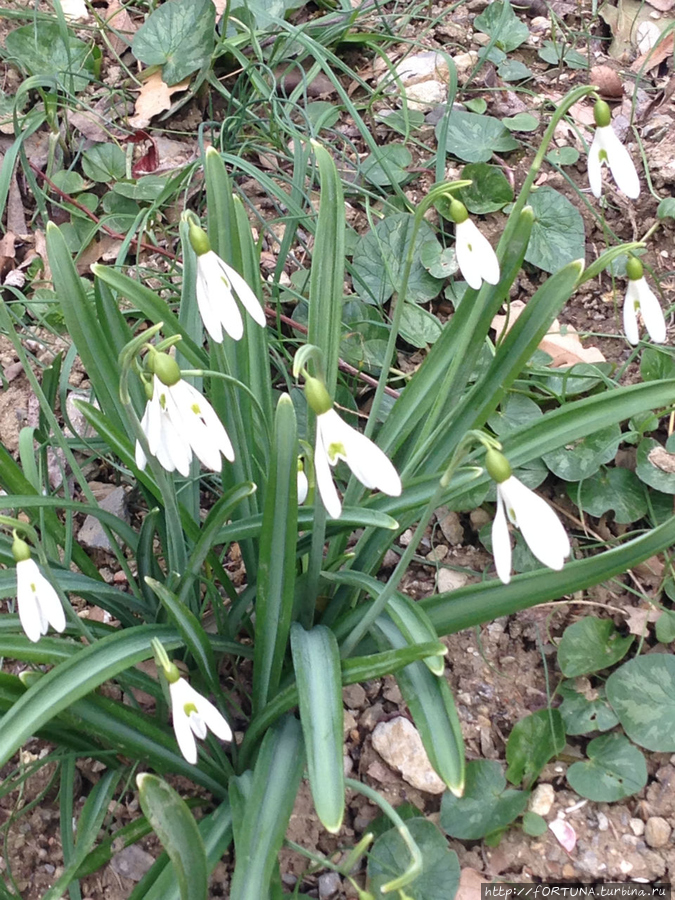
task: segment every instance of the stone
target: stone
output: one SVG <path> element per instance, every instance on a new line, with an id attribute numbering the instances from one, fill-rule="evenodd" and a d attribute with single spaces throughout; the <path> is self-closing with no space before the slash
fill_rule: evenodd
<path id="1" fill-rule="evenodd" d="M 78 542 L 89 549 L 99 549 L 108 551 L 112 549 L 111 543 L 100 522 L 95 516 L 88 515 L 78 533 Z M 99 504 L 101 508 L 111 513 L 124 521 L 128 521 L 128 516 L 126 496 L 126 489 L 121 486 L 112 490 Z"/>
<path id="2" fill-rule="evenodd" d="M 437 574 L 437 592 L 442 593 L 456 590 L 464 586 L 468 583 L 469 578 L 467 574 L 463 572 L 454 571 L 447 568 L 440 568 Z"/>
<path id="3" fill-rule="evenodd" d="M 464 529 L 460 521 L 459 515 L 454 511 L 450 511 L 445 507 L 441 507 L 436 511 L 436 515 L 440 529 L 450 545 L 462 545 L 464 538 Z"/>
<path id="4" fill-rule="evenodd" d="M 471 50 L 466 52 L 458 54 L 453 58 L 457 72 L 459 84 L 463 84 L 467 79 L 469 74 L 478 62 L 478 51 Z"/>
<path id="5" fill-rule="evenodd" d="M 405 780 L 414 787 L 427 793 L 440 794 L 445 791 L 446 785 L 432 768 L 418 732 L 414 725 L 407 718 L 397 717 L 386 722 L 380 722 L 373 731 L 372 740 L 373 746 L 387 764 L 398 771 Z"/>
<path id="6" fill-rule="evenodd" d="M 321 875 L 318 880 L 318 890 L 320 900 L 329 900 L 335 896 L 341 888 L 342 880 L 338 872 L 332 871 Z"/>
<path id="7" fill-rule="evenodd" d="M 136 882 L 140 881 L 155 862 L 154 857 L 136 844 L 131 844 L 113 856 L 110 862 L 111 868 L 119 875 L 130 879 Z"/>
<path id="8" fill-rule="evenodd" d="M 549 814 L 555 801 L 555 792 L 553 786 L 547 783 L 543 783 L 538 785 L 532 794 L 528 803 L 528 809 L 532 812 L 544 817 Z"/>
<path id="9" fill-rule="evenodd" d="M 367 697 L 364 688 L 359 684 L 355 684 L 347 686 L 343 690 L 343 700 L 346 706 L 350 709 L 361 709 L 365 705 Z"/>
<path id="10" fill-rule="evenodd" d="M 671 827 L 664 817 L 654 816 L 648 819 L 645 826 L 645 839 L 647 844 L 653 848 L 661 848 L 666 846 L 669 842 L 671 835 Z"/>
<path id="11" fill-rule="evenodd" d="M 632 832 L 636 836 L 640 836 L 644 834 L 645 830 L 645 825 L 644 821 L 638 818 L 631 818 L 629 822 L 629 826 Z"/>
<path id="12" fill-rule="evenodd" d="M 608 830 L 609 826 L 609 820 L 607 816 L 601 812 L 597 812 L 597 827 L 599 831 L 603 832 Z"/>
<path id="13" fill-rule="evenodd" d="M 431 107 L 439 106 L 447 100 L 447 85 L 434 80 L 430 80 L 407 86 L 405 88 L 409 108 L 415 111 L 419 111 L 424 112 Z"/>

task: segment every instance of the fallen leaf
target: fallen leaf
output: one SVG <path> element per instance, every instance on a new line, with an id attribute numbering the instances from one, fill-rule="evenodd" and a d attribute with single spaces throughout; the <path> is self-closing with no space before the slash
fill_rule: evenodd
<path id="1" fill-rule="evenodd" d="M 47 252 L 45 235 L 43 231 L 37 229 L 34 234 L 35 240 L 35 252 L 40 258 L 43 264 L 43 281 L 51 284 L 52 280 L 52 276 Z"/>
<path id="2" fill-rule="evenodd" d="M 552 359 L 549 365 L 553 368 L 573 365 L 577 363 L 593 363 L 605 361 L 605 357 L 599 349 L 595 347 L 584 348 L 575 329 L 570 325 L 564 325 L 565 333 L 561 332 L 562 326 L 557 318 L 550 327 L 549 333 L 544 337 L 538 346 L 543 351 L 550 355 Z M 497 340 L 501 339 L 505 330 L 508 332 L 525 308 L 525 304 L 521 301 L 512 301 L 508 315 L 496 316 L 492 322 L 492 327 L 497 331 Z"/>
<path id="3" fill-rule="evenodd" d="M 672 56 L 674 47 L 674 36 L 672 31 L 656 48 L 648 51 L 636 59 L 631 66 L 631 71 L 637 72 L 643 69 L 647 72 L 651 72 L 655 68 Z M 675 4 L 675 0 L 671 1 Z"/>
<path id="4" fill-rule="evenodd" d="M 648 453 L 648 459 L 651 464 L 663 471 L 669 474 L 675 473 L 675 454 L 670 453 L 663 447 L 655 447 Z"/>
<path id="5" fill-rule="evenodd" d="M 11 176 L 7 202 L 7 230 L 20 235 L 26 235 L 28 230 L 23 203 L 15 172 Z"/>
<path id="6" fill-rule="evenodd" d="M 108 38 L 112 50 L 119 55 L 131 46 L 132 39 L 137 27 L 131 18 L 126 7 L 121 5 L 120 0 L 109 0 L 107 10 L 104 17 L 106 24 L 111 31 Z"/>
<path id="7" fill-rule="evenodd" d="M 150 75 L 143 83 L 135 104 L 135 115 L 129 119 L 129 124 L 136 129 L 143 129 L 148 125 L 153 117 L 171 108 L 171 98 L 174 93 L 186 89 L 189 83 L 189 78 L 175 85 L 169 86 L 162 80 L 161 73 L 157 70 Z"/>
<path id="8" fill-rule="evenodd" d="M 104 234 L 100 240 L 91 242 L 77 258 L 76 267 L 78 271 L 81 275 L 89 274 L 90 266 L 102 259 L 108 254 L 112 248 L 119 249 L 122 242 L 110 235 Z"/>
<path id="9" fill-rule="evenodd" d="M 642 636 L 646 633 L 648 624 L 656 621 L 662 612 L 651 605 L 647 608 L 643 608 L 631 609 L 626 616 L 626 623 L 631 634 Z"/>

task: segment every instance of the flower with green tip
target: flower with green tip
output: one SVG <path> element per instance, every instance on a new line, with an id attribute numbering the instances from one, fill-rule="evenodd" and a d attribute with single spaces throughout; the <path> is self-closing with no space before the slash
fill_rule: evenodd
<path id="1" fill-rule="evenodd" d="M 664 315 L 659 300 L 649 286 L 643 274 L 643 266 L 637 258 L 632 257 L 628 260 L 627 267 L 628 285 L 624 302 L 623 313 L 625 334 L 630 343 L 636 345 L 639 341 L 639 314 L 652 341 L 656 343 L 664 343 L 666 339 L 666 325 Z"/>
<path id="2" fill-rule="evenodd" d="M 183 477 L 188 477 L 193 453 L 206 468 L 217 471 L 222 467 L 221 454 L 230 461 L 234 460 L 234 449 L 225 429 L 213 408 L 197 389 L 182 379 L 178 365 L 168 354 L 152 351 L 148 363 L 154 373 L 152 398 L 147 402 L 141 424 L 150 452 L 168 473 L 177 470 Z M 138 440 L 135 452 L 136 464 L 142 472 L 147 464 L 147 458 Z"/>
<path id="3" fill-rule="evenodd" d="M 395 468 L 383 451 L 368 438 L 342 420 L 335 410 L 325 387 L 318 379 L 306 375 L 305 386 L 305 395 L 308 403 L 316 415 L 316 440 L 314 458 L 316 485 L 324 506 L 331 517 L 340 518 L 342 505 L 330 471 L 340 459 L 347 463 L 353 474 L 366 488 L 379 490 L 390 496 L 400 496 L 402 489 L 401 480 Z"/>
<path id="4" fill-rule="evenodd" d="M 12 550 L 16 564 L 18 613 L 23 630 L 31 642 L 38 642 L 40 637 L 47 634 L 49 624 L 58 632 L 64 632 L 66 625 L 65 614 L 59 597 L 55 589 L 42 573 L 31 556 L 28 544 L 15 535 Z"/>
<path id="5" fill-rule="evenodd" d="M 196 738 L 205 739 L 208 729 L 221 740 L 232 741 L 232 730 L 224 717 L 214 705 L 196 690 L 181 676 L 175 680 L 169 682 L 174 731 L 181 753 L 188 762 L 194 765 L 197 761 L 197 749 Z"/>
<path id="6" fill-rule="evenodd" d="M 510 465 L 504 456 L 493 448 L 486 452 L 486 470 L 496 483 L 497 491 L 497 504 L 492 530 L 492 549 L 498 576 L 505 585 L 511 580 L 512 551 L 507 519 L 520 530 L 531 552 L 543 564 L 555 570 L 563 569 L 565 558 L 570 554 L 571 548 L 568 536 L 556 514 L 546 502 L 512 475 Z"/>
<path id="7" fill-rule="evenodd" d="M 302 505 L 307 498 L 309 490 L 309 484 L 307 476 L 304 470 L 304 466 L 300 458 L 298 459 L 297 470 L 297 499 L 298 505 Z"/>
<path id="8" fill-rule="evenodd" d="M 450 216 L 455 223 L 455 235 L 456 239 L 455 250 L 458 264 L 462 275 L 471 288 L 479 290 L 483 281 L 496 286 L 500 279 L 500 269 L 497 257 L 491 245 L 470 218 L 464 204 L 454 199 L 450 203 Z"/>
<path id="9" fill-rule="evenodd" d="M 596 128 L 588 158 L 588 173 L 591 190 L 595 198 L 600 198 L 602 193 L 602 165 L 607 164 L 618 188 L 629 198 L 636 199 L 640 193 L 640 184 L 638 175 L 631 156 L 614 131 L 611 122 L 611 113 L 608 104 L 600 100 L 594 106 L 594 113 Z"/>
<path id="10" fill-rule="evenodd" d="M 196 296 L 200 313 L 205 329 L 213 340 L 218 343 L 223 342 L 223 331 L 235 340 L 240 340 L 243 335 L 243 319 L 237 303 L 237 299 L 259 326 L 265 327 L 266 321 L 264 312 L 256 295 L 241 275 L 212 251 L 206 233 L 194 223 L 190 223 L 189 232 L 190 241 L 197 256 Z"/>

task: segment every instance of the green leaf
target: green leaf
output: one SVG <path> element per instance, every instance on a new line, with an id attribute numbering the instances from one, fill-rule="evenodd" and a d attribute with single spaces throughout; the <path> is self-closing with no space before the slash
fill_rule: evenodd
<path id="1" fill-rule="evenodd" d="M 496 760 L 473 760 L 467 763 L 465 789 L 463 795 L 459 798 L 446 791 L 441 801 L 440 821 L 441 827 L 449 836 L 463 840 L 478 840 L 490 833 L 507 826 L 523 812 L 529 799 L 529 791 L 521 791 L 508 788 L 501 766 Z"/>
<path id="2" fill-rule="evenodd" d="M 126 182 L 116 183 L 111 186 L 111 191 L 122 197 L 139 202 L 157 200 L 167 187 L 167 180 L 165 176 L 149 174 L 140 178 L 135 182 Z"/>
<path id="3" fill-rule="evenodd" d="M 496 435 L 505 435 L 518 428 L 541 417 L 542 411 L 535 401 L 525 395 L 517 393 L 509 393 L 503 401 L 499 410 L 490 416 L 488 423 Z"/>
<path id="4" fill-rule="evenodd" d="M 340 656 L 337 641 L 332 630 L 319 624 L 307 632 L 299 623 L 294 623 L 291 632 L 291 645 L 299 699 L 299 709 L 306 751 L 310 786 L 317 814 L 324 827 L 334 835 L 342 826 L 345 802 L 343 751 L 343 712 Z"/>
<path id="5" fill-rule="evenodd" d="M 525 257 L 527 261 L 549 273 L 554 273 L 568 263 L 585 257 L 585 233 L 583 219 L 577 208 L 563 195 L 549 186 L 545 186 L 531 192 L 528 202 L 535 214 L 535 218 L 530 241 Z"/>
<path id="6" fill-rule="evenodd" d="M 124 178 L 126 173 L 126 157 L 124 151 L 115 143 L 101 143 L 95 145 L 82 154 L 82 167 L 86 176 L 93 181 L 107 184 Z"/>
<path id="7" fill-rule="evenodd" d="M 523 718 L 513 727 L 507 743 L 506 752 L 506 759 L 508 763 L 506 778 L 513 784 L 523 783 L 524 788 L 530 788 L 550 759 L 562 751 L 565 745 L 565 731 L 562 718 L 558 710 L 545 708 Z"/>
<path id="8" fill-rule="evenodd" d="M 22 26 L 8 33 L 5 39 L 5 51 L 4 56 L 17 61 L 20 66 L 32 75 L 53 76 L 63 90 L 70 90 L 72 75 L 72 89 L 76 92 L 83 91 L 91 79 L 95 65 L 92 46 L 81 41 L 68 31 L 68 44 L 64 43 L 64 37 L 59 22 L 43 20 L 38 23 Z"/>
<path id="9" fill-rule="evenodd" d="M 194 818 L 187 805 L 173 788 L 160 778 L 148 773 L 141 773 L 136 777 L 141 808 L 168 854 L 171 860 L 180 891 L 181 900 L 208 900 L 208 876 L 204 843 Z"/>
<path id="10" fill-rule="evenodd" d="M 585 480 L 579 485 L 567 484 L 567 493 L 571 500 L 581 506 L 583 510 L 591 515 L 598 517 L 611 510 L 615 512 L 614 521 L 623 524 L 635 523 L 646 515 L 648 506 L 645 490 L 634 472 L 624 468 L 607 468 L 603 466 L 596 474 Z"/>
<path id="11" fill-rule="evenodd" d="M 576 148 L 568 146 L 554 148 L 546 154 L 546 159 L 554 165 L 562 166 L 573 165 L 579 160 L 580 154 Z"/>
<path id="12" fill-rule="evenodd" d="M 545 40 L 543 45 L 538 54 L 539 58 L 548 64 L 558 66 L 562 63 L 573 69 L 584 69 L 588 68 L 588 59 L 567 45 L 549 40 Z"/>
<path id="13" fill-rule="evenodd" d="M 558 688 L 558 692 L 564 700 L 559 708 L 567 735 L 585 734 L 595 731 L 607 731 L 612 728 L 618 723 L 618 719 L 606 700 L 605 689 L 601 686 L 592 691 L 593 699 L 578 691 L 572 681 L 562 681 Z"/>
<path id="14" fill-rule="evenodd" d="M 474 98 L 464 101 L 464 105 L 468 110 L 477 114 L 482 114 L 486 111 L 487 107 L 487 102 L 483 98 L 477 97 L 479 98 Z"/>
<path id="15" fill-rule="evenodd" d="M 496 211 L 502 208 L 513 200 L 513 189 L 500 168 L 483 162 L 469 164 L 464 167 L 461 173 L 461 179 L 469 179 L 474 183 L 457 191 L 457 196 L 471 213 L 481 215 Z"/>
<path id="16" fill-rule="evenodd" d="M 418 817 L 407 820 L 407 826 L 413 839 L 421 851 L 423 859 L 423 872 L 405 886 L 405 896 L 413 900 L 453 900 L 459 887 L 460 869 L 457 854 L 448 848 L 446 839 L 432 822 Z M 381 887 L 405 873 L 410 861 L 410 854 L 404 841 L 397 829 L 391 828 L 378 838 L 373 845 L 368 856 L 368 869 L 369 889 L 376 898 L 387 898 L 392 895 L 382 893 Z"/>
<path id="17" fill-rule="evenodd" d="M 526 24 L 516 17 L 511 3 L 507 1 L 507 13 L 503 13 L 503 1 L 496 0 L 487 6 L 484 12 L 477 16 L 474 21 L 474 28 L 492 37 L 497 35 L 496 46 L 507 52 L 514 50 L 527 40 L 529 34 L 529 30 Z M 503 14 L 506 16 L 504 24 L 500 26 Z"/>
<path id="18" fill-rule="evenodd" d="M 615 802 L 639 792 L 647 783 L 647 768 L 644 756 L 623 734 L 608 734 L 596 738 L 589 743 L 586 750 L 588 761 L 574 763 L 567 771 L 567 778 L 570 785 L 580 796 L 596 802 Z"/>
<path id="19" fill-rule="evenodd" d="M 607 697 L 628 737 L 638 745 L 652 751 L 671 753 L 675 751 L 675 657 L 669 654 L 655 653 L 647 656 L 641 656 L 625 663 L 608 678 L 606 685 Z"/>
<path id="20" fill-rule="evenodd" d="M 529 811 L 524 813 L 522 821 L 523 832 L 533 837 L 542 837 L 547 831 L 548 826 L 546 821 L 541 815 Z"/>
<path id="21" fill-rule="evenodd" d="M 378 148 L 378 152 L 370 154 L 361 162 L 361 173 L 366 180 L 379 187 L 392 185 L 392 177 L 395 183 L 400 183 L 408 177 L 407 167 L 412 163 L 412 153 L 402 144 L 394 142 Z M 391 178 L 382 165 L 382 160 L 384 160 Z"/>
<path id="22" fill-rule="evenodd" d="M 540 121 L 536 116 L 523 112 L 511 117 L 506 117 L 502 119 L 503 124 L 511 131 L 524 132 L 529 132 L 534 131 L 540 126 Z"/>
<path id="23" fill-rule="evenodd" d="M 404 264 L 408 251 L 413 225 L 413 216 L 407 213 L 396 213 L 384 219 L 360 239 L 355 250 L 352 263 L 354 285 L 359 295 L 367 302 L 383 305 L 400 287 Z M 416 237 L 414 259 L 410 274 L 406 299 L 424 303 L 436 297 L 444 283 L 428 273 L 419 258 L 426 243 L 437 243 L 433 230 L 427 222 L 423 221 Z"/>
<path id="24" fill-rule="evenodd" d="M 498 66 L 497 73 L 504 81 L 511 82 L 519 81 L 534 77 L 533 72 L 523 63 L 514 59 L 507 59 Z"/>
<path id="25" fill-rule="evenodd" d="M 671 218 L 675 218 L 675 198 L 667 197 L 660 201 L 657 211 L 657 217 L 660 219 Z"/>
<path id="26" fill-rule="evenodd" d="M 326 101 L 314 101 L 307 104 L 305 108 L 305 114 L 315 130 L 330 129 L 339 121 L 341 113 L 341 107 L 337 104 Z"/>
<path id="27" fill-rule="evenodd" d="M 137 59 L 148 65 L 162 65 L 162 79 L 170 87 L 208 64 L 214 48 L 215 8 L 211 0 L 169 0 L 155 9 L 133 37 L 132 50 Z"/>
<path id="28" fill-rule="evenodd" d="M 675 611 L 669 610 L 664 610 L 655 623 L 655 632 L 658 641 L 665 644 L 672 643 L 675 639 Z"/>
<path id="29" fill-rule="evenodd" d="M 61 170 L 52 174 L 51 179 L 55 186 L 64 192 L 71 195 L 78 193 L 83 190 L 85 183 L 83 178 L 78 172 L 70 170 Z"/>
<path id="30" fill-rule="evenodd" d="M 466 112 L 454 109 L 449 119 L 445 149 L 447 153 L 467 162 L 488 162 L 494 153 L 503 153 L 516 149 L 520 146 L 498 118 Z M 437 139 L 441 133 L 442 121 L 436 127 Z"/>
<path id="31" fill-rule="evenodd" d="M 675 377 L 675 357 L 664 349 L 653 347 L 648 347 L 643 350 L 640 361 L 640 373 L 644 381 L 650 381 Z"/>
<path id="32" fill-rule="evenodd" d="M 599 431 L 594 432 L 582 438 L 543 455 L 544 462 L 555 475 L 566 481 L 580 481 L 594 475 L 603 464 L 613 461 L 622 439 L 621 431 L 619 425 L 614 425 Z"/>
<path id="33" fill-rule="evenodd" d="M 402 135 L 407 136 L 409 132 L 414 131 L 420 128 L 424 125 L 424 113 L 417 110 L 408 109 L 407 111 L 401 110 L 394 110 L 385 115 L 384 110 L 376 114 L 376 120 Z"/>
<path id="34" fill-rule="evenodd" d="M 656 440 L 652 438 L 643 438 L 638 446 L 637 455 L 636 474 L 642 482 L 663 493 L 670 494 L 675 494 L 675 454 L 670 453 Z"/>
<path id="35" fill-rule="evenodd" d="M 402 313 L 400 327 L 400 333 L 403 339 L 413 346 L 422 349 L 434 343 L 440 336 L 442 328 L 441 324 L 435 316 L 420 307 L 410 303 L 405 303 Z"/>
<path id="36" fill-rule="evenodd" d="M 428 242 L 421 247 L 420 259 L 423 265 L 434 278 L 444 279 L 455 274 L 459 268 L 456 258 L 454 247 L 443 248 L 436 242 Z"/>
<path id="37" fill-rule="evenodd" d="M 558 663 L 565 677 L 571 678 L 596 672 L 613 666 L 626 655 L 634 639 L 633 635 L 622 637 L 611 620 L 587 616 L 567 627 L 558 646 Z"/>

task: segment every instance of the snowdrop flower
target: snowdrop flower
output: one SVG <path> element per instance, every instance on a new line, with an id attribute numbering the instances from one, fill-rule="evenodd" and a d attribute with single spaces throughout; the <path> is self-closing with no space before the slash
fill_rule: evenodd
<path id="1" fill-rule="evenodd" d="M 197 746 L 195 738 L 204 739 L 209 728 L 218 738 L 227 741 L 232 741 L 232 731 L 228 723 L 216 707 L 191 686 L 186 680 L 179 676 L 176 666 L 172 664 L 166 672 L 171 700 L 174 732 L 181 752 L 186 760 L 193 765 L 197 763 Z"/>
<path id="2" fill-rule="evenodd" d="M 235 296 L 258 325 L 265 327 L 266 321 L 264 312 L 258 299 L 251 288 L 238 272 L 228 265 L 211 250 L 207 235 L 201 228 L 191 222 L 189 228 L 190 241 L 197 256 L 197 270 L 196 295 L 201 318 L 208 333 L 215 342 L 219 343 L 223 342 L 223 331 L 235 340 L 240 340 L 243 335 L 243 320 Z"/>
<path id="3" fill-rule="evenodd" d="M 318 379 L 305 375 L 305 395 L 308 403 L 316 415 L 316 439 L 314 461 L 316 484 L 324 506 L 331 517 L 339 518 L 343 508 L 329 468 L 334 467 L 340 459 L 346 462 L 354 475 L 366 488 L 379 490 L 391 496 L 400 496 L 402 489 L 401 481 L 395 468 L 383 452 L 365 436 L 343 421 L 335 410 L 324 384 Z"/>
<path id="4" fill-rule="evenodd" d="M 594 114 L 596 129 L 588 157 L 588 173 L 591 190 L 595 198 L 600 198 L 602 193 L 602 164 L 607 163 L 617 186 L 625 195 L 634 200 L 640 195 L 640 184 L 638 175 L 629 152 L 619 139 L 611 126 L 611 110 L 606 102 L 598 99 L 594 108 Z"/>
<path id="5" fill-rule="evenodd" d="M 497 505 L 492 530 L 492 549 L 498 576 L 504 584 L 510 583 L 512 551 L 507 519 L 519 528 L 530 550 L 539 561 L 550 568 L 557 570 L 562 569 L 565 559 L 571 552 L 569 538 L 556 514 L 545 501 L 511 474 L 511 468 L 505 457 L 495 449 L 488 449 L 486 456 L 486 469 L 497 484 Z"/>
<path id="6" fill-rule="evenodd" d="M 19 538 L 15 532 L 12 553 L 16 562 L 18 612 L 22 627 L 29 640 L 36 643 L 41 636 L 47 634 L 49 624 L 58 632 L 63 632 L 66 626 L 65 614 L 57 592 L 41 572 L 31 556 L 28 544 Z"/>
<path id="7" fill-rule="evenodd" d="M 298 505 L 302 505 L 307 498 L 309 490 L 309 482 L 303 466 L 302 460 L 298 457 L 297 470 L 297 499 Z"/>
<path id="8" fill-rule="evenodd" d="M 495 286 L 500 280 L 500 269 L 498 260 L 492 246 L 469 217 L 465 206 L 459 201 L 452 199 L 450 203 L 450 217 L 455 223 L 455 235 L 456 239 L 455 250 L 458 264 L 462 275 L 471 288 L 478 290 L 484 281 Z"/>
<path id="9" fill-rule="evenodd" d="M 141 423 L 151 453 L 168 472 L 176 470 L 184 477 L 188 476 L 193 452 L 206 468 L 216 471 L 222 469 L 221 454 L 230 461 L 234 461 L 234 451 L 230 440 L 216 413 L 206 399 L 191 385 L 182 379 L 179 367 L 175 360 L 166 353 L 152 351 L 148 363 L 154 373 L 152 398 L 148 401 Z M 142 471 L 146 468 L 147 458 L 138 440 L 135 455 L 137 467 Z"/>
<path id="10" fill-rule="evenodd" d="M 626 266 L 628 283 L 623 309 L 625 334 L 630 343 L 636 345 L 639 341 L 639 336 L 638 313 L 639 313 L 651 340 L 658 344 L 666 341 L 666 326 L 663 312 L 658 299 L 649 286 L 643 275 L 643 266 L 637 258 L 630 257 Z"/>

